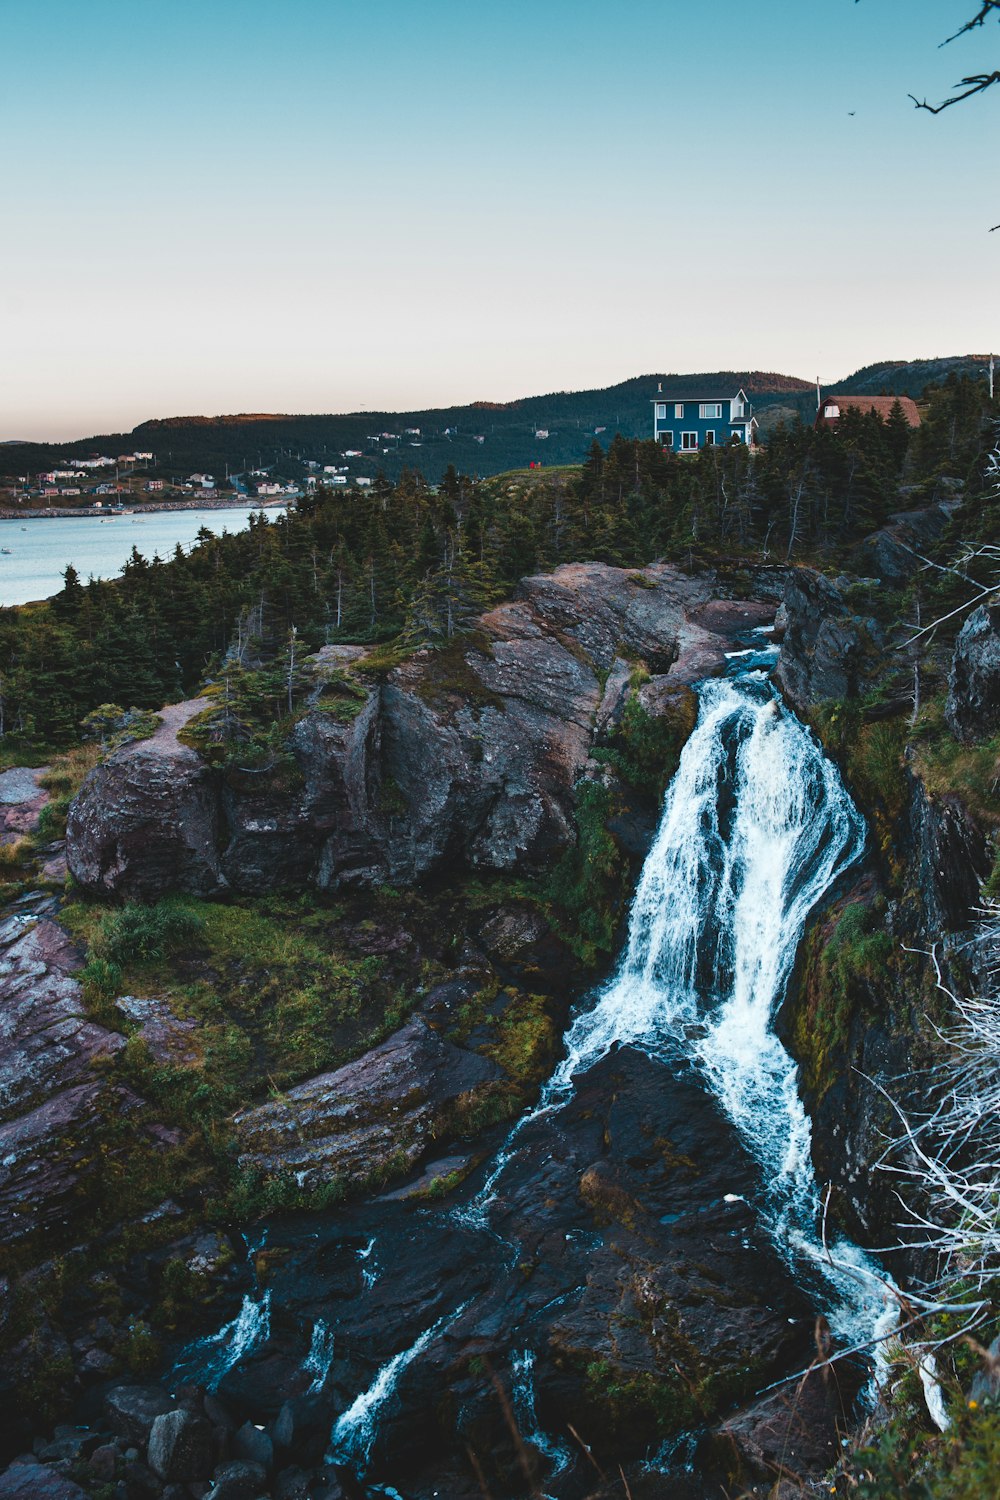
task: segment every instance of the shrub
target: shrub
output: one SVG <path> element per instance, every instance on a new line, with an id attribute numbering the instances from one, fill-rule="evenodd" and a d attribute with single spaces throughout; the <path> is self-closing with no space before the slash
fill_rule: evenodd
<path id="1" fill-rule="evenodd" d="M 204 928 L 204 921 L 198 914 L 182 906 L 165 900 L 152 906 L 130 903 L 119 910 L 108 914 L 102 919 L 94 935 L 91 947 L 92 957 L 122 968 L 132 963 L 154 961 L 162 959 L 199 935 Z"/>

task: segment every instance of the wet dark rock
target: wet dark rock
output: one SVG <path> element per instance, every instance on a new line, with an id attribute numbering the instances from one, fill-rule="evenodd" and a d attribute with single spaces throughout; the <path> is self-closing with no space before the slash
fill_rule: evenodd
<path id="1" fill-rule="evenodd" d="M 145 1449 L 156 1418 L 173 1410 L 175 1403 L 163 1387 L 154 1385 L 130 1385 L 113 1388 L 105 1397 L 105 1409 L 113 1430 L 126 1441 Z"/>
<path id="2" fill-rule="evenodd" d="M 273 1465 L 274 1455 L 274 1445 L 270 1435 L 248 1421 L 235 1433 L 232 1442 L 232 1452 L 235 1459 L 257 1464 L 269 1471 Z"/>
<path id="3" fill-rule="evenodd" d="M 158 1415 L 152 1425 L 148 1442 L 147 1461 L 150 1468 L 162 1479 L 173 1481 L 195 1480 L 208 1472 L 214 1457 L 211 1424 L 205 1419 L 188 1410 L 180 1409 Z"/>
<path id="4" fill-rule="evenodd" d="M 827 1472 L 841 1455 L 840 1437 L 852 1420 L 851 1404 L 857 1388 L 857 1375 L 841 1364 L 839 1369 L 820 1370 L 757 1402 L 724 1423 L 719 1430 L 723 1440 L 731 1444 L 748 1476 L 772 1480 L 791 1474 L 805 1478 Z"/>
<path id="5" fill-rule="evenodd" d="M 303 1188 L 320 1184 L 335 1174 L 347 1182 L 362 1183 L 391 1169 L 397 1174 L 420 1159 L 449 1106 L 463 1095 L 500 1076 L 493 1062 L 445 1042 L 418 1015 L 382 1044 L 354 1062 L 287 1091 L 282 1098 L 234 1116 L 241 1147 L 241 1161 L 268 1172 L 294 1172 Z"/>
<path id="6" fill-rule="evenodd" d="M 203 1399 L 203 1409 L 206 1416 L 216 1427 L 226 1431 L 234 1430 L 239 1424 L 230 1408 L 214 1392 L 208 1392 Z"/>
<path id="7" fill-rule="evenodd" d="M 40 1465 L 16 1464 L 7 1469 L 0 1477 L 0 1500 L 87 1500 L 86 1493 L 77 1483 L 53 1469 Z"/>
<path id="8" fill-rule="evenodd" d="M 969 616 L 957 638 L 949 679 L 949 689 L 945 712 L 947 723 L 957 738 L 964 741 L 974 741 L 995 734 L 1000 727 L 1000 605 L 981 605 Z"/>
<path id="9" fill-rule="evenodd" d="M 48 1440 L 35 1440 L 34 1453 L 42 1463 L 53 1463 L 61 1461 L 75 1461 L 80 1457 L 92 1436 L 86 1429 L 61 1425 L 56 1428 L 52 1438 Z"/>
<path id="10" fill-rule="evenodd" d="M 626 1047 L 595 1065 L 566 1106 L 522 1129 L 514 1158 L 497 1184 L 489 1234 L 459 1221 L 447 1211 L 477 1187 L 475 1177 L 441 1208 L 384 1199 L 340 1213 L 335 1229 L 312 1221 L 315 1239 L 288 1239 L 291 1253 L 269 1280 L 274 1316 L 270 1344 L 243 1363 L 240 1400 L 264 1413 L 271 1387 L 298 1379 L 317 1315 L 336 1331 L 337 1355 L 323 1388 L 326 1441 L 337 1415 L 372 1381 L 380 1367 L 443 1319 L 439 1333 L 402 1375 L 384 1411 L 370 1474 L 408 1493 L 431 1495 L 457 1453 L 470 1446 L 498 1494 L 524 1478 L 491 1374 L 513 1391 L 512 1351 L 534 1350 L 536 1413 L 548 1433 L 567 1439 L 571 1423 L 600 1454 L 642 1453 L 679 1428 L 726 1413 L 735 1395 L 749 1396 L 770 1378 L 809 1363 L 813 1308 L 779 1259 L 753 1205 L 758 1175 L 724 1118 L 680 1062 L 667 1066 Z M 424 1468 L 436 1480 L 414 1489 L 413 1476 Z M 377 1243 L 368 1260 L 357 1255 L 372 1235 Z M 269 1243 L 274 1250 L 286 1242 L 276 1225 Z M 303 1463 L 297 1420 L 293 1451 Z M 362 1267 L 373 1272 L 372 1285 L 363 1288 Z M 509 1245 L 520 1246 L 512 1269 Z M 445 1315 L 465 1308 L 450 1326 Z M 478 1493 L 470 1470 L 467 1493 Z"/>
<path id="11" fill-rule="evenodd" d="M 212 1486 L 205 1500 L 256 1500 L 265 1491 L 267 1478 L 265 1469 L 259 1464 L 240 1460 L 234 1460 L 221 1465 L 214 1470 Z"/>
<path id="12" fill-rule="evenodd" d="M 89 1467 L 96 1480 L 107 1482 L 114 1478 L 118 1456 L 118 1451 L 112 1444 L 101 1444 L 91 1454 L 88 1461 Z"/>
<path id="13" fill-rule="evenodd" d="M 126 1463 L 123 1479 L 128 1500 L 158 1500 L 162 1493 L 162 1483 L 145 1464 L 137 1460 Z"/>
<path id="14" fill-rule="evenodd" d="M 275 1446 L 279 1448 L 291 1448 L 295 1432 L 295 1416 L 293 1403 L 287 1400 L 282 1406 L 272 1425 L 271 1434 Z"/>
<path id="15" fill-rule="evenodd" d="M 302 1468 L 291 1467 L 284 1470 L 276 1477 L 272 1489 L 274 1500 L 312 1500 L 313 1490 L 309 1476 Z"/>

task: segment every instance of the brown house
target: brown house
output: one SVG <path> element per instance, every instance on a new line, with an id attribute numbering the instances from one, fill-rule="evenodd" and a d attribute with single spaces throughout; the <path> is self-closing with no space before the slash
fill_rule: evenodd
<path id="1" fill-rule="evenodd" d="M 815 423 L 815 427 L 835 427 L 841 415 L 848 410 L 866 413 L 875 411 L 883 421 L 888 418 L 897 400 L 910 427 L 915 428 L 920 425 L 921 419 L 916 403 L 909 396 L 868 396 L 831 394 L 822 399 Z"/>

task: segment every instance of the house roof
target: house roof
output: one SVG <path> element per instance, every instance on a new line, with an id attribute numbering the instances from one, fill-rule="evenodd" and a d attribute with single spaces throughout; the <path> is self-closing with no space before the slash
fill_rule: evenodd
<path id="1" fill-rule="evenodd" d="M 866 413 L 874 411 L 884 420 L 888 418 L 894 406 L 898 402 L 909 425 L 914 428 L 919 426 L 921 422 L 919 411 L 913 399 L 907 396 L 873 396 L 831 393 L 824 395 L 817 418 L 817 424 L 832 425 L 837 419 L 833 417 L 826 417 L 825 410 L 828 405 L 836 404 L 841 412 L 850 409 Z"/>
<path id="2" fill-rule="evenodd" d="M 731 402 L 737 400 L 743 393 L 730 391 L 725 393 L 716 392 L 704 393 L 683 393 L 673 394 L 668 392 L 659 394 L 653 399 L 658 403 L 683 403 L 687 404 L 717 402 Z"/>

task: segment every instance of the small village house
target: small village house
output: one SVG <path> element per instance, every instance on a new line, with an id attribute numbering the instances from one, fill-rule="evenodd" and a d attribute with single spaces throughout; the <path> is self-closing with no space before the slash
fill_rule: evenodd
<path id="1" fill-rule="evenodd" d="M 897 402 L 910 428 L 919 427 L 921 420 L 919 411 L 913 399 L 907 396 L 874 396 L 843 394 L 830 394 L 820 402 L 815 423 L 816 428 L 835 428 L 841 416 L 849 410 L 864 414 L 875 412 L 883 420 L 887 420 Z"/>

